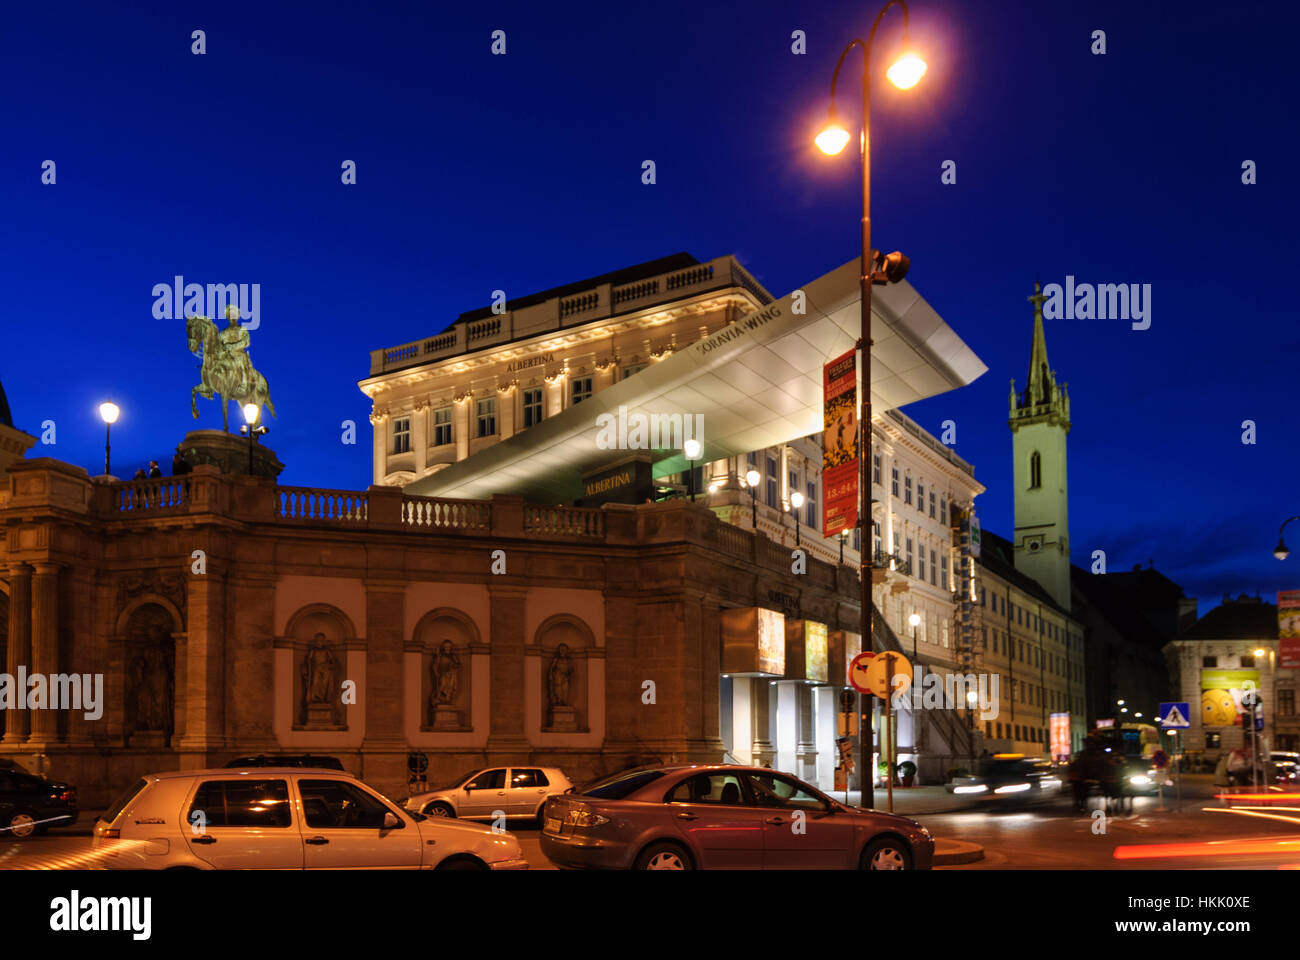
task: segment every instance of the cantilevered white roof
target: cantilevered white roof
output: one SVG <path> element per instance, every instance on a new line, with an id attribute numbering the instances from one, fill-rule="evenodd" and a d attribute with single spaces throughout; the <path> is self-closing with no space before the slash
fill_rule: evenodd
<path id="1" fill-rule="evenodd" d="M 792 293 L 531 428 L 404 487 L 408 493 L 485 500 L 495 493 L 517 493 L 536 503 L 563 503 L 582 498 L 582 475 L 629 456 L 632 451 L 603 449 L 597 445 L 597 416 L 625 407 L 628 414 L 703 414 L 703 463 L 785 443 L 823 430 L 822 388 L 823 364 L 851 349 L 858 339 L 860 306 L 859 263 L 856 259 L 804 286 L 806 313 L 792 314 Z M 873 288 L 872 404 L 878 413 L 970 384 L 988 369 L 919 294 L 905 282 Z M 686 461 L 680 450 L 655 453 L 655 477 L 684 470 Z"/>

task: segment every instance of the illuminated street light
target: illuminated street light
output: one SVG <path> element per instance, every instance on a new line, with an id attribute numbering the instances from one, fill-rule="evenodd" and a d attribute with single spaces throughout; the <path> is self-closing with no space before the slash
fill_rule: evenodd
<path id="1" fill-rule="evenodd" d="M 111 446 L 111 425 L 119 419 L 120 409 L 116 404 L 110 401 L 105 401 L 98 406 L 99 413 L 106 426 L 105 464 L 104 471 L 106 476 L 111 474 L 110 462 Z"/>
<path id="2" fill-rule="evenodd" d="M 876 32 L 887 11 L 896 4 L 902 9 L 905 55 L 886 72 L 889 80 L 902 89 L 914 86 L 925 72 L 925 65 L 909 48 L 909 12 L 906 0 L 887 0 L 875 18 L 865 41 L 859 38 L 850 42 L 840 54 L 832 78 L 827 125 L 814 139 L 818 148 L 830 155 L 839 154 L 851 138 L 849 131 L 838 119 L 835 106 L 838 77 L 846 57 L 855 46 L 861 48 L 863 55 L 860 140 L 861 185 L 860 316 L 858 346 L 863 356 L 861 376 L 862 390 L 858 420 L 859 438 L 859 517 L 862 560 L 860 571 L 862 650 L 872 650 L 873 608 L 871 593 L 873 554 L 868 523 L 872 521 L 869 506 L 870 491 L 866 466 L 871 460 L 872 439 L 871 368 L 871 292 L 873 283 L 897 282 L 907 270 L 906 258 L 900 253 L 881 258 L 871 247 L 870 200 L 870 55 Z M 872 738 L 864 727 L 860 738 L 861 806 L 870 808 L 873 804 L 871 768 Z"/>
<path id="3" fill-rule="evenodd" d="M 254 454 L 253 450 L 255 435 L 269 433 L 269 428 L 256 425 L 260 417 L 261 408 L 260 404 L 246 403 L 242 408 L 246 423 L 240 427 L 240 432 L 249 435 L 249 448 L 248 473 L 252 477 L 254 469 Z"/>
<path id="4" fill-rule="evenodd" d="M 1300 518 L 1300 516 L 1293 516 L 1284 521 L 1279 528 L 1279 541 L 1273 552 L 1275 557 L 1280 560 L 1285 560 L 1289 555 L 1289 551 L 1283 539 L 1282 533 L 1286 525 L 1293 521 Z"/>
<path id="5" fill-rule="evenodd" d="M 702 455 L 702 446 L 699 440 L 691 437 L 683 443 L 683 451 L 687 461 L 688 482 L 691 502 L 695 502 L 695 468 L 693 462 Z"/>
<path id="6" fill-rule="evenodd" d="M 796 546 L 800 547 L 800 530 L 799 511 L 802 507 L 805 501 L 804 497 L 800 492 L 796 491 L 791 494 L 790 501 L 793 516 L 796 535 Z"/>
<path id="7" fill-rule="evenodd" d="M 917 648 L 917 629 L 921 620 L 919 613 L 913 612 L 909 617 L 909 622 L 913 631 L 913 663 L 914 667 L 918 659 Z"/>

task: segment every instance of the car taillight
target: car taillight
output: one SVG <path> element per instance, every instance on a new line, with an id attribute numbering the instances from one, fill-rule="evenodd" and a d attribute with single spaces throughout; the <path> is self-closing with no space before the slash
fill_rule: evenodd
<path id="1" fill-rule="evenodd" d="M 75 789 L 68 788 L 58 794 L 57 799 L 61 801 L 72 802 L 76 800 L 76 793 Z"/>
<path id="2" fill-rule="evenodd" d="M 99 836 L 110 839 L 120 839 L 120 829 L 108 828 L 103 828 L 99 830 Z"/>
<path id="3" fill-rule="evenodd" d="M 579 827 L 591 827 L 600 825 L 609 822 L 607 818 L 588 810 L 579 809 L 571 811 L 566 818 L 571 825 Z"/>

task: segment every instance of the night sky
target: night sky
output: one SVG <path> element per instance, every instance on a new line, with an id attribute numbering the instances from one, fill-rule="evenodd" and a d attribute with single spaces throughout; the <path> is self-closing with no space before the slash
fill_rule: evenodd
<path id="1" fill-rule="evenodd" d="M 874 3 L 750 3 L 558 4 L 153 3 L 13 4 L 4 13 L 4 145 L 0 153 L 5 332 L 0 374 L 18 426 L 36 435 L 53 419 L 58 443 L 32 450 L 102 472 L 103 430 L 95 406 L 110 395 L 124 410 L 114 434 L 114 473 L 128 477 L 151 457 L 166 463 L 187 429 L 221 426 L 217 402 L 200 400 L 201 420 L 191 420 L 188 393 L 199 377 L 180 321 L 154 320 L 152 287 L 180 274 L 193 283 L 261 283 L 261 315 L 250 356 L 269 381 L 278 413 L 267 442 L 287 465 L 282 483 L 363 489 L 371 476 L 369 405 L 355 383 L 369 374 L 368 351 L 433 334 L 502 287 L 511 298 L 683 250 L 705 260 L 732 253 L 777 297 L 857 256 L 857 158 L 825 158 L 813 148 L 839 50 L 870 26 Z M 1300 588 L 1300 552 L 1282 565 L 1271 556 L 1279 521 L 1300 510 L 1296 489 L 1295 132 L 1297 6 L 1283 3 L 996 3 L 916 0 L 910 33 L 930 70 L 916 89 L 899 93 L 882 76 L 903 37 L 899 10 L 890 11 L 874 46 L 873 220 L 876 245 L 911 256 L 910 281 L 991 368 L 975 385 L 905 409 L 933 434 L 954 418 L 959 450 L 989 490 L 977 502 L 985 528 L 1011 535 L 1009 378 L 1023 386 L 1030 351 L 1032 282 L 1151 283 L 1152 327 L 1135 332 L 1125 320 L 1049 321 L 1048 354 L 1072 396 L 1070 451 L 1072 559 L 1105 549 L 1111 571 L 1153 562 L 1209 609 L 1223 594 Z M 840 114 L 857 118 L 857 58 L 841 87 Z M 340 443 L 342 420 L 357 421 L 358 444 Z M 340 183 L 342 161 L 357 162 L 357 185 Z M 192 30 L 206 30 L 207 54 L 191 54 Z M 494 29 L 506 31 L 507 55 L 490 54 Z M 1242 185 L 1242 161 L 1256 161 L 1258 184 Z M 41 184 L 42 161 L 57 162 L 57 184 Z M 1106 55 L 1089 53 L 1095 29 L 1106 31 Z M 657 184 L 641 184 L 643 160 L 656 161 Z M 792 31 L 806 31 L 807 55 L 792 54 Z M 956 161 L 957 184 L 940 183 L 945 160 Z M 1240 442 L 1246 419 L 1256 422 L 1257 444 Z"/>

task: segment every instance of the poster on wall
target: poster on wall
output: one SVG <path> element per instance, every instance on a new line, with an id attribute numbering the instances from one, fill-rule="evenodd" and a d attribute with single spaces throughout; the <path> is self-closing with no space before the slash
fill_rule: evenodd
<path id="1" fill-rule="evenodd" d="M 1053 761 L 1058 762 L 1069 762 L 1071 755 L 1071 743 L 1069 713 L 1052 713 L 1049 718 L 1050 746 Z"/>
<path id="2" fill-rule="evenodd" d="M 756 622 L 757 630 L 758 668 L 761 673 L 777 675 L 783 675 L 785 671 L 785 626 L 783 614 L 773 610 L 758 608 Z"/>
<path id="3" fill-rule="evenodd" d="M 1203 727 L 1229 727 L 1241 725 L 1244 710 L 1242 696 L 1247 691 L 1259 691 L 1260 675 L 1259 670 L 1202 669 L 1201 674 L 1201 689 L 1202 693 L 1201 718 Z"/>
<path id="4" fill-rule="evenodd" d="M 1300 590 L 1278 591 L 1277 598 L 1279 635 L 1279 667 L 1286 669 L 1300 668 Z"/>
<path id="5" fill-rule="evenodd" d="M 823 367 L 824 426 L 823 441 L 823 535 L 829 537 L 857 527 L 859 502 L 859 472 L 856 350 L 851 350 Z"/>

